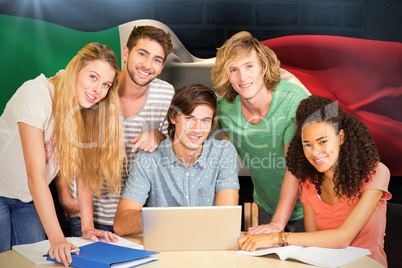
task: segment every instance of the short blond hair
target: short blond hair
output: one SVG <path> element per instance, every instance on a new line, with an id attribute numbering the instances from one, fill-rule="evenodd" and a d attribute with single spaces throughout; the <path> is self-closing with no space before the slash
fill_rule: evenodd
<path id="1" fill-rule="evenodd" d="M 232 104 L 238 94 L 232 86 L 229 80 L 229 70 L 232 63 L 240 56 L 249 55 L 254 49 L 262 65 L 264 81 L 268 89 L 274 91 L 276 86 L 280 83 L 280 63 L 274 51 L 262 44 L 248 32 L 243 31 L 234 35 L 224 43 L 222 47 L 218 48 L 215 65 L 211 72 L 211 79 L 217 94 L 225 98 L 229 102 Z"/>

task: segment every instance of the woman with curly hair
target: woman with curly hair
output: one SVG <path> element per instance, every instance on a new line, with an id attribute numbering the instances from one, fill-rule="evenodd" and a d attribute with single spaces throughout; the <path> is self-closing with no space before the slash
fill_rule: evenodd
<path id="1" fill-rule="evenodd" d="M 313 95 L 301 102 L 296 113 L 296 133 L 290 144 L 287 159 L 288 168 L 299 180 L 304 213 L 305 233 L 287 233 L 283 232 L 259 235 L 248 235 L 240 239 L 239 243 L 242 249 L 252 251 L 261 247 L 269 247 L 276 244 L 287 245 L 313 246 L 335 248 L 342 248 L 348 246 L 367 248 L 371 251 L 371 257 L 383 265 L 388 266 L 384 249 L 384 239 L 386 223 L 386 205 L 391 196 L 388 190 L 390 175 L 388 168 L 381 162 L 374 142 L 367 128 L 361 121 L 346 113 L 333 100 Z"/>
<path id="2" fill-rule="evenodd" d="M 64 70 L 57 73 L 54 77 L 46 78 L 43 74 L 32 80 L 25 82 L 16 92 L 8 103 L 0 119 L 0 169 L 3 173 L 0 177 L 0 252 L 10 250 L 13 245 L 34 243 L 48 238 L 50 243 L 49 256 L 67 265 L 71 262 L 70 250 L 78 248 L 67 242 L 60 227 L 48 184 L 57 176 L 69 182 L 76 178 L 79 204 L 83 221 L 82 228 L 84 238 L 96 240 L 101 236 L 108 240 L 118 241 L 112 233 L 94 229 L 92 217 L 92 194 L 100 194 L 101 186 L 105 183 L 114 191 L 120 191 L 120 173 L 124 152 L 117 87 L 119 68 L 117 57 L 110 47 L 96 43 L 90 43 L 83 47 L 68 64 Z"/>

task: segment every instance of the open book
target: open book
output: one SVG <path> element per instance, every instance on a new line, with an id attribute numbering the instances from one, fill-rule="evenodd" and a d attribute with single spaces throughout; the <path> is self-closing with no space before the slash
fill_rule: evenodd
<path id="1" fill-rule="evenodd" d="M 293 259 L 307 263 L 313 265 L 323 267 L 328 267 L 332 268 L 341 266 L 353 261 L 361 257 L 371 254 L 370 250 L 361 248 L 353 247 L 349 247 L 341 249 L 337 249 L 316 247 L 303 247 L 291 245 L 283 247 L 278 246 L 274 246 L 270 248 L 258 249 L 254 252 L 244 251 L 239 251 L 235 253 L 240 254 L 251 256 L 261 256 L 274 253 L 278 255 L 281 260 Z"/>
<path id="2" fill-rule="evenodd" d="M 29 260 L 37 265 L 44 264 L 53 263 L 45 259 L 47 258 L 42 256 L 45 254 L 47 254 L 50 247 L 50 244 L 48 240 L 44 240 L 39 242 L 30 244 L 18 245 L 13 246 L 12 249 Z M 120 240 L 115 243 L 110 243 L 117 245 L 125 247 L 139 249 L 143 249 L 143 246 L 127 240 L 118 236 L 115 236 Z M 67 241 L 79 247 L 89 244 L 93 243 L 93 241 L 87 240 L 80 237 L 66 237 Z M 104 238 L 101 238 L 100 241 L 106 242 Z"/>

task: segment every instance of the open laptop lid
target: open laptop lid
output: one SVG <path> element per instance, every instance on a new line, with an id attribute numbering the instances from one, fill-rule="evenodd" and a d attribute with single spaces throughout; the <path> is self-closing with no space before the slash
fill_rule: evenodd
<path id="1" fill-rule="evenodd" d="M 185 250 L 218 250 L 239 249 L 237 240 L 240 236 L 241 228 L 241 206 L 205 206 L 203 207 L 146 207 L 142 208 L 143 237 L 144 249 L 158 251 L 176 250 L 180 251 Z"/>

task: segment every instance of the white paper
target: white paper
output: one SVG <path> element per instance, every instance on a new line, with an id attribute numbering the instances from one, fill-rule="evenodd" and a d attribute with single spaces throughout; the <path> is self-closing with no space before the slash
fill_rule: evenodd
<path id="1" fill-rule="evenodd" d="M 134 267 L 143 264 L 158 260 L 157 258 L 153 257 L 147 257 L 139 259 L 130 261 L 129 261 L 121 263 L 116 263 L 111 265 L 110 268 L 125 268 Z"/>
<path id="2" fill-rule="evenodd" d="M 244 255 L 253 256 L 261 256 L 274 253 L 278 255 L 281 260 L 293 259 L 317 266 L 335 268 L 344 265 L 357 259 L 364 256 L 371 254 L 370 250 L 361 248 L 353 247 L 349 247 L 341 249 L 324 248 L 316 247 L 304 247 L 289 245 L 291 246 L 282 247 L 276 246 L 269 248 L 262 249 L 258 249 L 254 252 L 244 251 L 239 251 L 235 253 Z"/>

